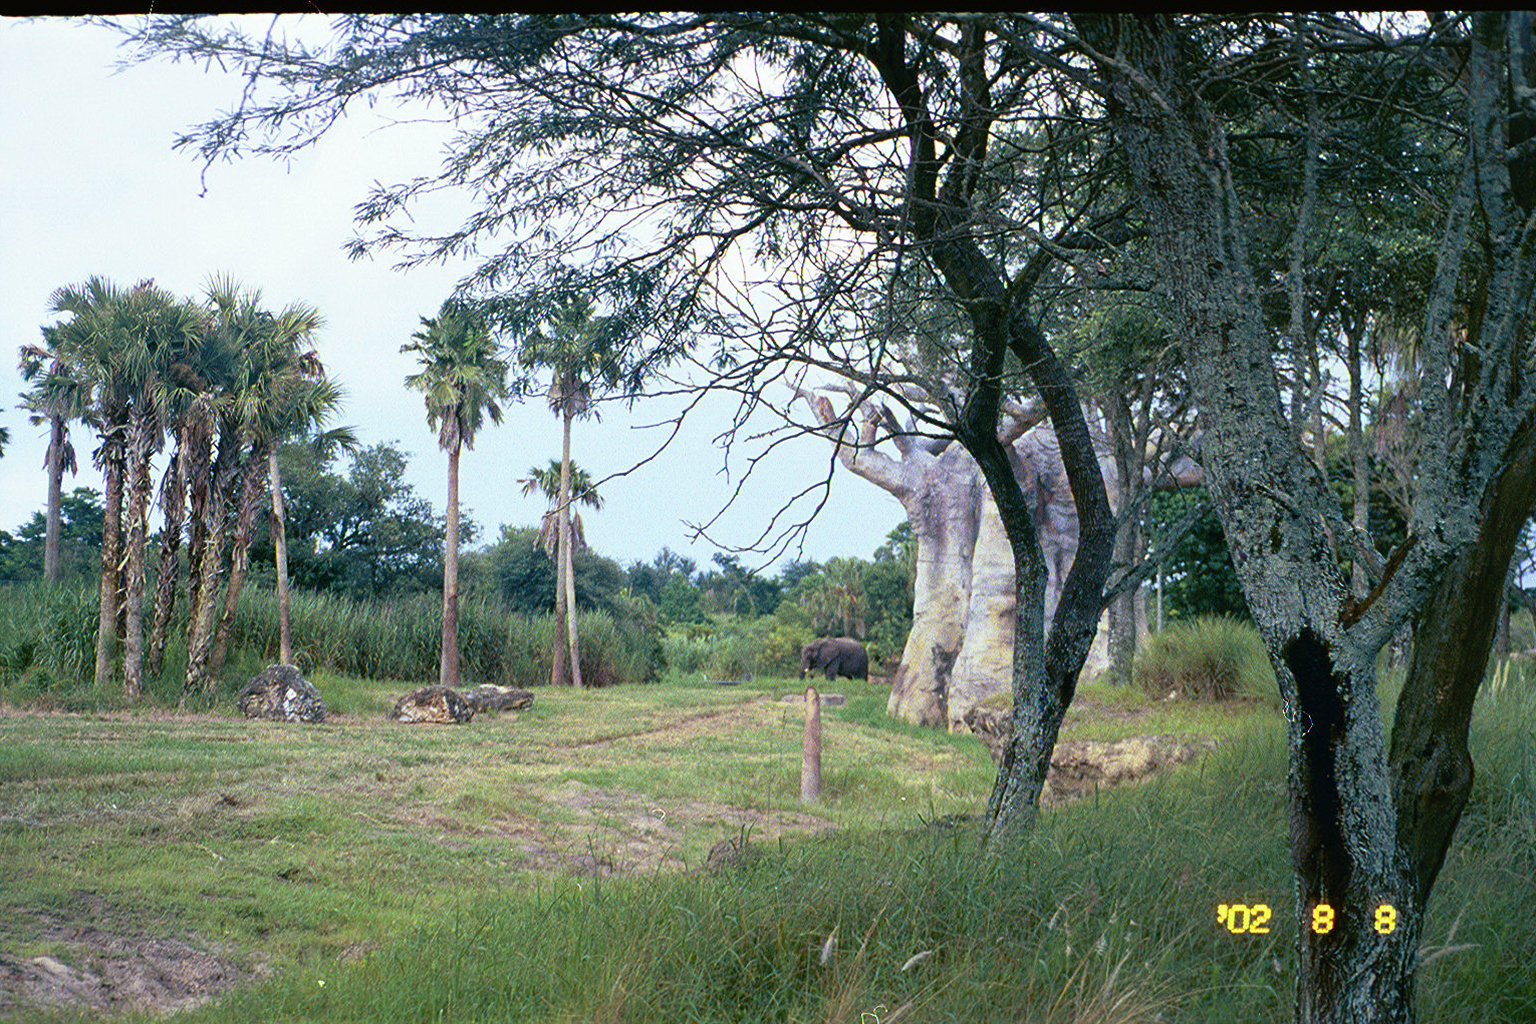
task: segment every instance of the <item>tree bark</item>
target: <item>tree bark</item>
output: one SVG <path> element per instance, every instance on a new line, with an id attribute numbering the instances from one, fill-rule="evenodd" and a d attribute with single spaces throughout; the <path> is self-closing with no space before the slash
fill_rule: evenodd
<path id="1" fill-rule="evenodd" d="M 224 465 L 213 468 L 215 476 L 203 505 L 202 556 L 198 561 L 196 582 L 198 601 L 190 608 L 187 671 L 182 694 L 182 704 L 191 692 L 205 692 L 211 688 L 213 678 L 209 666 L 214 630 L 226 517 L 219 495 L 228 490 L 234 469 L 227 460 Z"/>
<path id="2" fill-rule="evenodd" d="M 260 506 L 262 477 L 268 461 L 266 451 L 253 449 L 240 469 L 236 528 L 232 546 L 230 571 L 225 593 L 222 612 L 217 625 L 209 660 L 209 676 L 216 679 L 222 672 L 231 643 L 238 605 L 249 566 L 249 549 L 254 539 L 255 525 Z"/>
<path id="3" fill-rule="evenodd" d="M 578 690 L 584 687 L 581 671 L 574 579 L 574 566 L 570 500 L 570 448 L 573 412 L 567 407 L 564 413 L 559 515 L 558 524 L 563 572 L 563 600 L 566 607 L 565 621 L 569 640 L 569 653 L 572 685 Z"/>
<path id="4" fill-rule="evenodd" d="M 160 532 L 153 617 L 146 656 L 146 675 L 152 678 L 160 675 L 174 609 L 180 572 L 180 552 L 186 505 L 186 484 L 185 467 L 187 456 L 182 430 L 178 429 L 175 449 L 161 484 L 161 504 L 165 520 Z"/>
<path id="5" fill-rule="evenodd" d="M 1290 835 L 1299 954 L 1295 1015 L 1298 1021 L 1410 1022 L 1422 912 L 1471 778 L 1464 742 L 1474 694 L 1484 668 L 1493 620 L 1489 603 L 1508 564 L 1507 522 L 1523 522 L 1536 498 L 1525 435 L 1511 442 L 1530 402 L 1487 362 L 1488 377 L 1466 383 L 1467 395 L 1446 387 L 1473 194 L 1489 224 L 1482 246 L 1501 315 L 1469 316 L 1467 343 L 1509 359 L 1530 300 L 1532 258 L 1513 222 L 1497 101 L 1497 16 L 1475 15 L 1467 81 L 1469 151 L 1461 182 L 1451 202 L 1424 327 L 1425 432 L 1408 542 L 1393 555 L 1368 598 L 1355 603 L 1335 555 L 1328 523 L 1339 511 L 1322 473 L 1298 446 L 1284 413 L 1221 127 L 1196 91 L 1199 46 L 1169 17 L 1076 16 L 1073 21 L 1096 51 L 1109 86 L 1108 116 L 1124 153 L 1166 288 L 1179 315 L 1186 367 L 1206 421 L 1202 462 L 1250 609 L 1271 653 L 1288 716 Z M 1390 759 L 1375 694 L 1374 657 L 1415 608 L 1420 615 L 1414 670 L 1399 702 Z M 1332 906 L 1337 924 L 1321 934 L 1308 925 L 1318 905 Z M 1382 930 L 1383 905 L 1393 907 L 1394 928 Z M 1435 584 L 1450 590 L 1433 600 Z"/>
<path id="6" fill-rule="evenodd" d="M 45 582 L 52 584 L 60 582 L 62 576 L 60 561 L 62 486 L 67 438 L 67 428 L 64 418 L 60 416 L 50 416 L 50 440 L 45 459 L 45 467 L 48 479 L 48 487 L 43 575 Z"/>
<path id="7" fill-rule="evenodd" d="M 125 696 L 131 699 L 139 697 L 143 690 L 143 594 L 145 583 L 148 505 L 151 488 L 150 470 L 151 424 L 146 413 L 136 412 L 129 421 L 126 493 L 126 542 L 125 633 L 123 663 Z"/>
<path id="8" fill-rule="evenodd" d="M 444 563 L 442 629 L 440 660 L 440 684 L 447 687 L 458 687 L 460 679 L 460 663 L 457 630 L 458 586 L 459 478 L 461 442 L 456 439 L 449 451 L 447 512 Z"/>
<path id="9" fill-rule="evenodd" d="M 95 686 L 103 689 L 111 682 L 115 652 L 119 566 L 122 554 L 123 460 L 119 445 L 105 450 L 102 462 L 104 475 L 105 502 L 100 570 L 100 596 L 95 658 Z"/>
<path id="10" fill-rule="evenodd" d="M 269 472 L 272 507 L 270 531 L 274 542 L 277 596 L 279 615 L 279 664 L 293 666 L 294 660 L 291 636 L 287 549 L 286 544 L 286 518 L 283 498 L 278 449 L 274 447 L 269 454 Z"/>

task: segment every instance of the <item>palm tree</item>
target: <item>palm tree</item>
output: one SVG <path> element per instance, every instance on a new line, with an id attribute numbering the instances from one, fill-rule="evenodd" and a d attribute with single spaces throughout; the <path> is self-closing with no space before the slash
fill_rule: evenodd
<path id="1" fill-rule="evenodd" d="M 249 566 L 249 555 L 261 502 L 262 483 L 272 481 L 274 453 L 284 440 L 319 425 L 341 406 L 342 390 L 326 377 L 317 353 L 306 346 L 324 322 L 314 308 L 295 304 L 276 316 L 264 315 L 259 330 L 237 357 L 232 406 L 246 447 L 240 473 L 229 582 L 210 657 L 210 676 L 216 676 L 222 669 L 232 637 L 238 601 Z M 286 664 L 292 661 L 291 636 L 285 658 L 281 649 L 279 657 Z M 286 579 L 280 582 L 280 606 L 286 603 Z"/>
<path id="2" fill-rule="evenodd" d="M 457 626 L 458 583 L 459 471 L 461 447 L 473 447 L 474 438 L 487 414 L 494 423 L 500 423 L 508 389 L 505 382 L 507 366 L 483 319 L 469 310 L 446 301 L 435 318 L 422 318 L 422 327 L 400 351 L 417 353 L 422 369 L 406 378 L 406 385 L 423 392 L 429 425 L 439 429 L 439 444 L 448 454 L 448 496 L 444 567 L 440 684 L 452 687 L 459 685 L 460 672 Z"/>
<path id="3" fill-rule="evenodd" d="M 104 278 L 92 277 L 81 286 L 63 286 L 50 296 L 50 312 L 69 315 L 70 319 L 55 326 L 52 338 L 68 363 L 76 369 L 92 409 L 101 442 L 93 453 L 93 462 L 104 474 L 104 511 L 101 551 L 100 596 L 94 672 L 95 685 L 101 689 L 110 684 L 114 665 L 122 539 L 123 474 L 129 394 L 121 361 L 123 324 L 120 313 L 126 294 Z"/>
<path id="4" fill-rule="evenodd" d="M 533 467 L 529 471 L 529 477 L 519 480 L 525 497 L 539 491 L 549 502 L 549 508 L 543 515 L 535 543 L 543 548 L 552 560 L 559 560 L 559 507 L 561 471 L 561 461 L 552 459 L 546 468 Z M 569 474 L 570 502 L 586 505 L 595 510 L 601 510 L 602 500 L 588 474 L 572 462 Z M 586 549 L 582 522 L 578 511 L 573 506 L 570 511 L 570 528 L 573 552 Z"/>
<path id="5" fill-rule="evenodd" d="M 46 582 L 55 583 L 61 579 L 60 557 L 62 478 L 66 471 L 72 474 L 78 470 L 75 451 L 69 440 L 68 425 L 73 420 L 85 420 L 89 412 L 89 391 L 69 361 L 70 354 L 67 342 L 61 337 L 57 326 L 44 326 L 42 330 L 44 346 L 21 346 L 19 367 L 24 379 L 33 385 L 32 390 L 22 396 L 23 407 L 31 412 L 31 422 L 35 424 L 49 423 L 50 437 L 44 464 L 48 477 L 48 490 L 43 575 Z"/>
<path id="6" fill-rule="evenodd" d="M 592 406 L 592 384 L 617 387 L 621 376 L 617 347 L 621 326 L 617 317 L 593 318 L 589 301 L 577 296 L 558 301 L 545 321 L 550 333 L 535 331 L 524 340 L 519 358 L 525 368 L 545 367 L 554 371 L 547 395 L 551 410 L 563 418 L 563 434 L 557 530 L 561 555 L 557 563 L 556 622 L 569 639 L 572 684 L 578 688 L 582 686 L 576 625 L 570 525 L 571 488 L 570 473 L 571 424 L 575 418 L 596 414 Z M 563 685 L 565 650 L 557 641 L 552 668 L 552 684 Z"/>
<path id="7" fill-rule="evenodd" d="M 225 361 L 211 387 L 192 398 L 187 412 L 186 473 L 190 504 L 188 661 L 182 696 L 209 688 L 212 677 L 210 666 L 215 630 L 215 615 L 228 511 L 237 502 L 227 496 L 240 485 L 240 470 L 246 446 L 235 404 L 241 358 L 267 328 L 270 315 L 259 307 L 260 291 L 243 289 L 226 277 L 209 281 L 203 343 L 222 353 Z"/>
<path id="8" fill-rule="evenodd" d="M 146 281 L 129 293 L 124 311 L 128 318 L 120 361 L 130 399 L 125 439 L 126 569 L 124 643 L 124 689 L 131 698 L 142 693 L 144 656 L 143 594 L 146 583 L 146 558 L 149 502 L 152 485 L 149 463 L 164 443 L 167 391 L 163 373 L 165 368 L 198 343 L 201 323 L 200 311 Z"/>

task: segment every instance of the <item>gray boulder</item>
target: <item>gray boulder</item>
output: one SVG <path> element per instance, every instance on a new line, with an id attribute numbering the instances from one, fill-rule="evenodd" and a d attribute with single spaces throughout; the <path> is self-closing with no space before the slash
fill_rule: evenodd
<path id="1" fill-rule="evenodd" d="M 528 709 L 533 703 L 534 695 L 531 691 L 488 684 L 484 684 L 461 691 L 461 695 L 474 711 L 480 713 L 523 710 Z"/>
<path id="2" fill-rule="evenodd" d="M 401 697 L 395 704 L 390 717 L 403 723 L 423 723 L 450 724 L 468 722 L 473 718 L 476 709 L 456 690 L 438 685 L 431 685 L 413 691 Z"/>
<path id="3" fill-rule="evenodd" d="M 237 708 L 245 717 L 272 720 L 324 723 L 327 710 L 316 688 L 303 678 L 295 667 L 284 665 L 270 665 L 246 684 L 237 697 Z"/>

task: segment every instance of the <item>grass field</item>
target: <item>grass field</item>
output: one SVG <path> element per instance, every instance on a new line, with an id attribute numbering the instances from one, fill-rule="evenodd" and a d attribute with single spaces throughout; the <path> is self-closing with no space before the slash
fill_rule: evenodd
<path id="1" fill-rule="evenodd" d="M 890 722 L 879 685 L 839 680 L 848 706 L 827 709 L 822 804 L 798 801 L 802 709 L 777 700 L 799 684 L 771 679 L 725 688 L 682 679 L 579 693 L 541 689 L 532 710 L 451 727 L 395 725 L 383 714 L 402 686 L 316 675 L 334 716 L 323 727 L 244 722 L 222 713 L 0 714 L 0 880 L 0 1017 L 24 1022 L 149 1016 L 129 1005 L 190 1006 L 183 1021 L 830 1022 L 1262 1022 L 1288 1020 L 1293 978 L 1281 719 L 1265 705 L 1152 701 L 1131 690 L 1085 687 L 1062 738 L 1114 739 L 1142 733 L 1217 740 L 1215 752 L 1165 775 L 1048 812 L 1025 846 L 999 862 L 979 858 L 968 816 L 982 812 L 995 772 L 981 743 Z M 1478 782 L 1430 910 L 1420 985 L 1421 1019 L 1525 1024 L 1536 1019 L 1536 923 L 1536 697 L 1528 680 L 1514 672 L 1482 698 L 1474 732 Z M 1278 913 L 1270 936 L 1233 936 L 1215 926 L 1217 902 L 1270 903 Z M 723 870 L 702 870 L 710 849 L 730 837 L 749 839 L 752 855 Z"/>

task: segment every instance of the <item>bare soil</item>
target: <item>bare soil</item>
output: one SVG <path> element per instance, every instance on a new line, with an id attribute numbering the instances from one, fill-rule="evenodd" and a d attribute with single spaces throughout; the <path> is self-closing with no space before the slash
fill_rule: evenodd
<path id="1" fill-rule="evenodd" d="M 47 1007 L 85 1008 L 106 1014 L 135 1010 L 166 1014 L 195 1007 L 248 980 L 270 973 L 264 966 L 246 968 L 193 935 L 182 939 L 151 935 L 89 895 L 80 894 L 91 924 L 75 924 L 51 915 L 35 915 L 38 938 L 56 949 L 54 954 L 25 957 L 0 949 L 0 1018 L 20 1001 Z"/>

